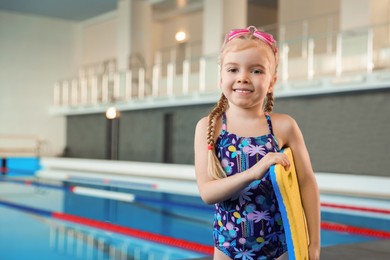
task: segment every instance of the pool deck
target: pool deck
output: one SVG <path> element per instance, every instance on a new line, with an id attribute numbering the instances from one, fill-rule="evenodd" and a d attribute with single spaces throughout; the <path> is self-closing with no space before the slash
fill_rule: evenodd
<path id="1" fill-rule="evenodd" d="M 345 244 L 336 246 L 326 247 L 321 248 L 321 260 L 341 260 L 339 259 L 348 260 L 363 260 L 369 259 L 382 260 L 390 259 L 390 240 L 375 240 L 377 241 L 361 243 Z M 212 260 L 212 257 L 208 257 L 206 258 L 196 259 L 198 260 Z"/>
<path id="2" fill-rule="evenodd" d="M 351 259 L 355 260 L 364 259 L 374 259 L 378 260 L 383 259 L 389 259 L 390 253 L 390 240 L 376 240 L 376 241 L 361 243 L 346 244 L 335 246 L 321 248 L 321 259 L 326 260 L 331 260 L 342 259 L 347 260 Z"/>

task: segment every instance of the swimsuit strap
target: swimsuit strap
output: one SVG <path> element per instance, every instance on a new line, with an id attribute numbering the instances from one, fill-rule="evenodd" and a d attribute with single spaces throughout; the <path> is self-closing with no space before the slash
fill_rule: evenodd
<path id="1" fill-rule="evenodd" d="M 274 135 L 272 125 L 271 118 L 269 114 L 270 113 L 265 113 L 265 114 L 267 121 L 269 129 L 271 135 Z"/>
<path id="2" fill-rule="evenodd" d="M 226 115 L 224 111 L 222 114 L 222 129 L 221 134 L 225 134 L 226 130 L 227 130 L 226 121 Z"/>

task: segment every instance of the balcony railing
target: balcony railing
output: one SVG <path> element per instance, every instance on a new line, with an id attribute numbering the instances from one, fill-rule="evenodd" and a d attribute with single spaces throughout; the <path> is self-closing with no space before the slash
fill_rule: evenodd
<path id="1" fill-rule="evenodd" d="M 308 34 L 303 37 L 279 42 L 279 49 L 280 61 L 278 73 L 279 78 L 276 90 L 276 95 L 293 95 L 314 94 L 365 88 L 388 87 L 390 78 L 390 24 L 382 24 L 367 28 L 359 28 L 347 31 L 335 32 L 326 31 L 322 33 Z M 54 87 L 53 112 L 58 114 L 80 112 L 95 111 L 113 105 L 120 106 L 124 109 L 134 108 L 137 104 L 154 103 L 160 100 L 176 101 L 185 99 L 203 103 L 210 96 L 216 96 L 219 92 L 218 88 L 219 70 L 217 62 L 218 54 L 207 56 L 185 55 L 183 60 L 178 61 L 177 57 L 162 62 L 161 53 L 156 56 L 156 63 L 149 69 L 141 67 L 123 71 L 112 70 L 106 73 L 84 74 L 76 78 L 57 82 Z"/>

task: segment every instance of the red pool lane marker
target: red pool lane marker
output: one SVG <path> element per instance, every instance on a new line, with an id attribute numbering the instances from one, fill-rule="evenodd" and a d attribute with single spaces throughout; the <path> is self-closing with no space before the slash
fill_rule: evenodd
<path id="1" fill-rule="evenodd" d="M 344 205 L 337 204 L 331 203 L 321 203 L 321 207 L 329 207 L 334 208 L 351 210 L 368 212 L 386 214 L 390 214 L 390 210 L 386 209 L 382 209 L 365 207 L 356 206 Z"/>
<path id="2" fill-rule="evenodd" d="M 321 222 L 321 229 L 347 233 L 359 235 L 372 237 L 385 238 L 389 239 L 390 237 L 390 232 L 378 230 L 375 230 L 367 228 L 363 228 L 345 225 L 341 224 L 326 222 Z"/>
<path id="3" fill-rule="evenodd" d="M 53 218 L 59 219 L 88 226 L 106 230 L 127 235 L 138 238 L 163 244 L 170 246 L 177 247 L 185 249 L 210 255 L 212 255 L 214 251 L 213 247 L 193 242 L 191 242 L 166 236 L 152 233 L 118 225 L 95 220 L 85 218 L 68 214 L 64 214 L 59 212 L 53 212 L 52 215 Z"/>
<path id="4" fill-rule="evenodd" d="M 7 173 L 8 171 L 7 167 L 0 167 L 0 172 L 3 173 Z"/>

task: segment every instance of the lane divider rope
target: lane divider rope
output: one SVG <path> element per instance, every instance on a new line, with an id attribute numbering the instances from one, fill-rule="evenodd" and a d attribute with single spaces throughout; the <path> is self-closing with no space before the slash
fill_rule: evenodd
<path id="1" fill-rule="evenodd" d="M 322 202 L 321 205 L 321 207 L 326 207 L 342 209 L 358 211 L 370 212 L 374 213 L 389 214 L 390 216 L 390 209 L 382 209 L 369 207 L 357 206 L 347 205 L 343 205 L 339 204 Z"/>
<path id="2" fill-rule="evenodd" d="M 390 232 L 379 230 L 375 230 L 367 228 L 364 228 L 346 225 L 337 223 L 325 222 L 321 222 L 321 229 L 339 232 L 343 232 L 351 234 L 359 235 L 364 236 L 381 238 L 388 239 L 390 239 Z"/>

